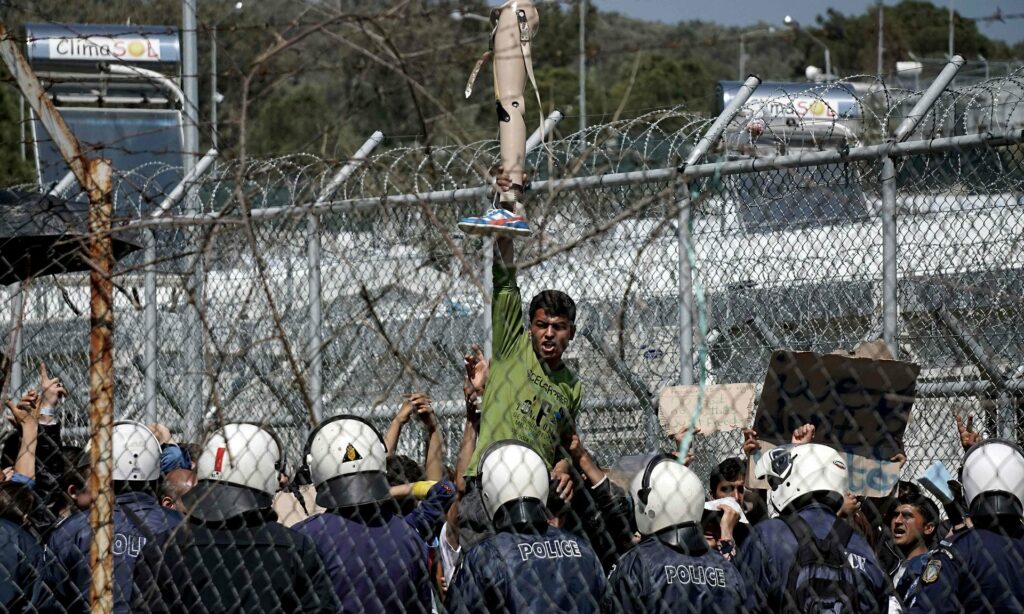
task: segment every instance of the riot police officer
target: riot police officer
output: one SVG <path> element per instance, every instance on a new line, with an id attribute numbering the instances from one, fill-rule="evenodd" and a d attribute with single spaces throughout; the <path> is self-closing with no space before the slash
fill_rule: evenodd
<path id="1" fill-rule="evenodd" d="M 455 613 L 487 611 L 522 612 L 556 611 L 563 612 L 598 612 L 605 596 L 606 583 L 600 560 L 583 539 L 549 525 L 546 504 L 550 490 L 549 473 L 545 462 L 536 451 L 516 440 L 502 440 L 489 445 L 481 457 L 479 478 L 483 505 L 494 526 L 496 533 L 471 547 L 465 556 L 448 592 L 447 608 Z"/>
<path id="2" fill-rule="evenodd" d="M 398 506 L 392 497 L 386 475 L 386 450 L 380 434 L 366 421 L 354 416 L 341 415 L 325 421 L 309 435 L 306 446 L 306 459 L 317 493 L 316 504 L 328 510 L 294 525 L 295 530 L 312 538 L 326 566 L 343 612 L 431 612 L 430 576 L 427 564 L 427 546 L 416 529 L 416 523 L 400 515 Z M 454 491 L 453 484 L 441 482 L 441 486 Z"/>
<path id="3" fill-rule="evenodd" d="M 623 556 L 613 569 L 609 581 L 610 594 L 606 604 L 606 611 L 633 612 L 738 612 L 749 610 L 751 596 L 745 582 L 733 565 L 717 551 L 709 549 L 701 523 L 704 506 L 704 488 L 699 478 L 690 470 L 671 456 L 659 455 L 651 459 L 632 481 L 631 488 L 637 529 L 643 537 L 642 541 Z"/>
<path id="4" fill-rule="evenodd" d="M 161 446 L 152 432 L 143 424 L 131 421 L 117 421 L 113 428 L 112 450 L 114 463 L 112 476 L 115 494 L 113 555 L 114 561 L 114 612 L 128 612 L 133 590 L 132 576 L 141 552 L 145 545 L 177 526 L 181 518 L 177 512 L 161 507 L 155 495 L 160 478 Z M 82 511 L 68 518 L 57 527 L 47 543 L 54 560 L 45 573 L 46 583 L 52 590 L 54 601 L 67 612 L 86 612 L 90 610 L 89 598 L 92 575 L 89 562 L 92 533 L 88 511 Z"/>
<path id="5" fill-rule="evenodd" d="M 964 458 L 962 481 L 972 527 L 956 532 L 931 552 L 918 580 L 910 592 L 910 612 L 1024 612 L 1024 540 L 1024 452 L 1014 443 L 1001 439 L 989 439 L 973 445 Z"/>
<path id="6" fill-rule="evenodd" d="M 271 434 L 253 424 L 226 424 L 209 437 L 198 460 L 196 485 L 183 496 L 187 520 L 179 529 L 146 546 L 135 572 L 136 587 L 133 611 L 168 611 L 201 612 L 243 611 L 338 612 L 340 607 L 312 540 L 277 523 L 271 506 L 283 462 L 281 446 Z"/>
<path id="7" fill-rule="evenodd" d="M 848 487 L 848 470 L 840 454 L 826 445 L 808 443 L 800 445 L 775 448 L 763 455 L 755 467 L 755 476 L 769 483 L 768 503 L 770 518 L 758 523 L 734 560 L 755 594 L 755 600 L 771 611 L 881 612 L 887 607 L 888 599 L 886 579 L 866 539 L 837 517 Z"/>

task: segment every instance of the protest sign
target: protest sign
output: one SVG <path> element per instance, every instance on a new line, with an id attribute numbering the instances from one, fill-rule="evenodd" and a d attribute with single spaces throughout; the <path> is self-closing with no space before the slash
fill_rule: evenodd
<path id="1" fill-rule="evenodd" d="M 814 442 L 826 444 L 865 458 L 886 461 L 903 452 L 903 435 L 911 413 L 919 365 L 900 361 L 780 350 L 772 353 L 753 426 L 761 440 L 777 444 L 789 442 L 794 429 L 805 424 L 813 424 L 816 428 Z"/>
<path id="2" fill-rule="evenodd" d="M 705 435 L 712 432 L 733 430 L 745 428 L 749 423 L 756 394 L 755 384 L 746 383 L 732 384 L 706 385 L 700 413 L 697 425 Z M 665 387 L 661 392 L 659 400 L 659 419 L 666 435 L 673 436 L 683 427 L 688 426 L 694 409 L 699 401 L 699 385 Z"/>

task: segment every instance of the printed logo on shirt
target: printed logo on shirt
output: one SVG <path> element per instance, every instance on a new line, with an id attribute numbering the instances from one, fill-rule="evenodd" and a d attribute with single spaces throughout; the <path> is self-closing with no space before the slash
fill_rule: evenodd
<path id="1" fill-rule="evenodd" d="M 704 585 L 712 587 L 726 587 L 725 572 L 723 568 L 689 564 L 691 565 L 665 565 L 664 570 L 668 584 L 683 584 Z"/>
<path id="2" fill-rule="evenodd" d="M 120 533 L 115 533 L 112 551 L 115 556 L 122 556 L 126 555 L 133 558 L 137 558 L 141 552 L 146 543 L 146 539 L 142 536 L 128 535 Z"/>
<path id="3" fill-rule="evenodd" d="M 853 570 L 857 571 L 866 572 L 866 558 L 862 556 L 852 553 L 847 553 L 848 559 L 851 566 Z"/>
<path id="4" fill-rule="evenodd" d="M 520 543 L 517 546 L 523 562 L 532 559 L 582 558 L 582 555 L 579 544 L 574 540 L 548 540 L 542 542 Z"/>

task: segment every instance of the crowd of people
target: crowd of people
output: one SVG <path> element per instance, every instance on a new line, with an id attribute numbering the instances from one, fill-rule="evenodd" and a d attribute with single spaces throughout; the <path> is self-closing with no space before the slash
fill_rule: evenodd
<path id="1" fill-rule="evenodd" d="M 957 423 L 966 452 L 951 500 L 938 505 L 914 482 L 900 482 L 888 498 L 852 497 L 844 457 L 831 447 L 814 442 L 813 424 L 794 430 L 791 443 L 758 455 L 757 433 L 747 430 L 741 452 L 717 463 L 706 484 L 689 467 L 694 455 L 678 449 L 681 433 L 653 452 L 630 480 L 618 484 L 587 448 L 576 428 L 585 387 L 562 359 L 575 334 L 576 306 L 568 295 L 551 289 L 532 297 L 524 320 L 511 240 L 495 241 L 492 357 L 475 348 L 466 357 L 464 426 L 455 469 L 445 468 L 442 434 L 428 393 L 408 394 L 384 435 L 363 418 L 343 413 L 323 421 L 310 433 L 293 476 L 288 470 L 283 447 L 273 430 L 249 423 L 218 424 L 200 446 L 180 445 L 164 425 L 117 421 L 113 430 L 113 610 L 120 612 L 935 612 L 1024 612 L 1024 454 L 1014 442 L 982 438 L 967 424 Z M 88 611 L 93 588 L 91 507 L 98 487 L 90 475 L 92 451 L 64 445 L 55 409 L 65 391 L 42 365 L 39 386 L 8 406 L 16 429 L 3 445 L 4 481 L 0 483 L 0 573 L 0 601 L 7 611 Z M 403 429 L 415 418 L 426 434 L 423 462 L 396 453 Z M 747 469 L 769 488 L 751 489 Z"/>

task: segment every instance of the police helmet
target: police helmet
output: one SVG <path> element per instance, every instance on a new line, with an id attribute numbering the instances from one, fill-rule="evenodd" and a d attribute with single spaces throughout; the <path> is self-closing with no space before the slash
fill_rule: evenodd
<path id="1" fill-rule="evenodd" d="M 497 528 L 535 526 L 546 521 L 545 503 L 550 491 L 549 474 L 546 464 L 540 455 L 527 445 L 515 440 L 501 440 L 490 445 L 480 459 L 479 475 L 482 501 L 488 515 Z"/>
<path id="2" fill-rule="evenodd" d="M 284 463 L 282 447 L 274 435 L 252 423 L 231 423 L 217 429 L 207 440 L 197 462 L 197 484 L 182 497 L 192 516 L 206 522 L 218 522 L 248 512 L 271 507 L 279 482 L 279 475 Z"/>
<path id="3" fill-rule="evenodd" d="M 701 520 L 704 504 L 704 487 L 695 473 L 672 457 L 667 455 L 657 455 L 650 459 L 643 470 L 634 477 L 630 488 L 634 504 L 634 513 L 637 529 L 643 535 L 655 534 L 669 527 L 690 523 L 695 525 Z"/>
<path id="4" fill-rule="evenodd" d="M 977 443 L 968 450 L 963 463 L 962 479 L 966 501 L 972 516 L 984 515 L 993 516 L 1011 515 L 1019 517 L 1024 516 L 1024 452 L 1015 444 L 1004 439 L 994 438 Z"/>
<path id="5" fill-rule="evenodd" d="M 113 481 L 138 482 L 148 482 L 156 480 L 160 477 L 160 467 L 161 447 L 157 439 L 150 429 L 140 422 L 123 420 L 115 422 L 113 429 L 112 445 L 114 466 L 112 476 Z"/>
<path id="6" fill-rule="evenodd" d="M 339 415 L 324 421 L 310 433 L 306 443 L 305 460 L 309 468 L 312 481 L 317 491 L 316 504 L 331 509 L 384 501 L 390 498 L 390 489 L 386 475 L 386 450 L 381 434 L 366 421 L 359 417 L 348 415 Z"/>
<path id="7" fill-rule="evenodd" d="M 816 494 L 829 505 L 838 510 L 848 489 L 848 471 L 845 463 L 837 451 L 826 445 L 809 443 L 795 446 L 785 446 L 772 449 L 761 456 L 755 468 L 755 477 L 766 480 L 769 484 L 768 501 L 769 512 L 772 517 L 776 517 L 806 495 Z"/>

